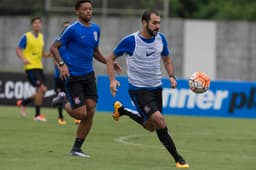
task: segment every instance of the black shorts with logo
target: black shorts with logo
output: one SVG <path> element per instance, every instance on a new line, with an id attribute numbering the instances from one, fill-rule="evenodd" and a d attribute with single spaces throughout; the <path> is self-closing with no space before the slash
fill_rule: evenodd
<path id="1" fill-rule="evenodd" d="M 42 83 L 43 85 L 45 81 L 45 77 L 42 69 L 32 69 L 30 70 L 25 70 L 26 72 L 27 78 L 29 82 L 30 82 L 33 87 L 39 87 Z"/>
<path id="2" fill-rule="evenodd" d="M 81 106 L 85 105 L 85 100 L 87 99 L 91 99 L 95 101 L 97 104 L 98 97 L 96 84 L 96 80 L 94 72 L 92 72 L 88 74 L 83 76 L 76 76 L 70 77 L 65 81 L 65 85 L 66 95 L 67 96 L 72 108 L 77 108 Z"/>
<path id="3" fill-rule="evenodd" d="M 154 112 L 158 111 L 162 112 L 162 88 L 156 88 L 158 89 L 153 89 L 147 90 L 149 89 L 135 90 L 129 90 L 129 94 L 135 105 L 137 109 L 137 110 L 143 118 L 145 122 Z"/>

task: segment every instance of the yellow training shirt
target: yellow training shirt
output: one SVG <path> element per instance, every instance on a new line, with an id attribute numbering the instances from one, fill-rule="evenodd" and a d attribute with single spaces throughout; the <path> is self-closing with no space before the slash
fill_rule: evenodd
<path id="1" fill-rule="evenodd" d="M 27 32 L 26 34 L 25 32 L 26 40 L 26 46 L 24 50 L 23 51 L 23 56 L 31 63 L 29 64 L 24 65 L 24 69 L 26 70 L 37 69 L 42 69 L 43 67 L 42 61 L 42 57 L 44 45 L 44 41 L 43 34 L 41 33 L 39 33 L 37 37 L 34 36 L 32 32 Z"/>

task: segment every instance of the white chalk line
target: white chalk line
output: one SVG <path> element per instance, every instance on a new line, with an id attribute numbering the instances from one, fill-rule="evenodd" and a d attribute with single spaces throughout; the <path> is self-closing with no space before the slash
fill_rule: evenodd
<path id="1" fill-rule="evenodd" d="M 165 149 L 159 142 L 159 146 L 155 146 L 151 145 L 137 143 L 131 142 L 129 142 L 130 139 L 137 138 L 142 138 L 147 137 L 152 135 L 149 134 L 135 134 L 131 135 L 123 136 L 116 138 L 114 138 L 114 141 L 122 144 L 134 146 L 142 147 L 146 148 L 145 147 L 153 149 Z M 196 152 L 198 154 L 200 153 L 204 155 L 205 154 L 209 154 L 209 152 L 207 151 L 203 151 L 187 150 L 180 150 L 183 152 L 189 153 Z M 249 158 L 250 158 L 250 156 L 245 154 L 241 155 L 239 154 L 240 157 L 244 159 Z M 196 135 L 205 135 L 208 134 L 204 132 L 202 133 L 198 132 L 200 133 L 196 133 Z M 236 153 L 225 153 L 225 155 L 233 155 Z M 191 136 L 191 133 L 190 134 Z"/>
<path id="2" fill-rule="evenodd" d="M 147 136 L 151 136 L 150 135 L 142 134 L 136 134 L 134 135 L 122 136 L 114 139 L 114 141 L 124 144 L 128 145 L 139 146 L 143 147 L 147 146 L 145 147 L 156 148 L 160 148 L 160 146 L 155 146 L 142 144 L 130 142 L 128 141 L 129 139 L 138 138 L 142 138 Z"/>
<path id="3" fill-rule="evenodd" d="M 131 142 L 129 142 L 130 139 L 137 138 L 143 138 L 149 136 L 151 136 L 151 134 L 135 134 L 131 135 L 123 136 L 116 138 L 114 138 L 114 142 L 115 140 L 116 142 L 128 145 L 139 146 L 146 147 L 155 148 L 159 148 L 157 149 L 162 148 L 163 150 L 163 147 L 161 146 L 154 146 L 150 145 L 142 144 Z M 210 133 L 200 132 L 195 133 L 197 134 L 193 133 L 189 133 L 189 135 L 206 135 Z"/>

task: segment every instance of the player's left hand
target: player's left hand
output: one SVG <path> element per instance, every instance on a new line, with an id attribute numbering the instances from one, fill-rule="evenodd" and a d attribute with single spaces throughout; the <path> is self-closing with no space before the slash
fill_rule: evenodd
<path id="1" fill-rule="evenodd" d="M 119 63 L 115 62 L 114 65 L 114 69 L 119 75 L 122 71 L 122 68 Z"/>
<path id="2" fill-rule="evenodd" d="M 173 77 L 169 77 L 169 79 L 171 84 L 171 88 L 176 88 L 177 84 L 177 82 L 175 78 Z"/>

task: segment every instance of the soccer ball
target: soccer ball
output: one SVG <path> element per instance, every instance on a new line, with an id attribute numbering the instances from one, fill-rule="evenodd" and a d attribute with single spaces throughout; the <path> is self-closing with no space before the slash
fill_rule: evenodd
<path id="1" fill-rule="evenodd" d="M 196 72 L 192 74 L 189 80 L 189 87 L 193 92 L 198 94 L 199 93 L 203 93 L 207 91 L 210 85 L 210 77 L 209 79 L 208 75 L 203 72 Z"/>

